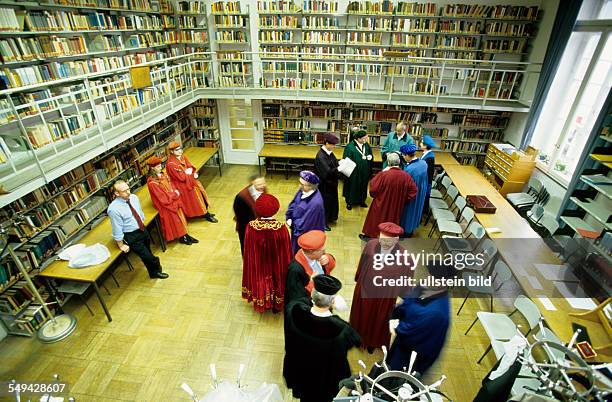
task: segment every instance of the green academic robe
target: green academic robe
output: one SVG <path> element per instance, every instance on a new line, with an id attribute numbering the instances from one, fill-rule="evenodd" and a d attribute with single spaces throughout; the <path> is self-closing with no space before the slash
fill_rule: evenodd
<path id="1" fill-rule="evenodd" d="M 386 159 L 388 153 L 393 152 L 399 152 L 400 148 L 404 145 L 408 145 L 414 143 L 414 141 L 410 134 L 406 132 L 406 135 L 400 140 L 398 139 L 398 135 L 394 130 L 387 135 L 385 142 L 381 148 L 381 153 L 383 161 L 383 169 L 387 167 L 387 163 Z M 399 159 L 402 160 L 402 158 Z"/>
<path id="2" fill-rule="evenodd" d="M 373 156 L 371 148 L 367 143 L 363 145 L 363 155 L 358 149 L 354 140 L 348 143 L 344 149 L 343 158 L 349 158 L 356 163 L 356 167 L 349 178 L 346 178 L 343 189 L 343 195 L 347 204 L 352 204 L 357 205 L 365 202 L 367 195 L 369 179 L 371 175 L 372 169 Z"/>

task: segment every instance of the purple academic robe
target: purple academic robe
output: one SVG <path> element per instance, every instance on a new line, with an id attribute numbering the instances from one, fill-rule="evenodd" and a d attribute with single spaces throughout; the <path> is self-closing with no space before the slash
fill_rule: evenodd
<path id="1" fill-rule="evenodd" d="M 300 248 L 297 243 L 297 238 L 304 233 L 313 230 L 324 230 L 325 222 L 325 217 L 324 202 L 319 190 L 315 190 L 313 194 L 304 199 L 301 198 L 303 192 L 299 189 L 294 198 L 289 205 L 286 214 L 286 220 L 292 219 L 291 230 L 291 238 L 293 251 L 294 255 Z"/>

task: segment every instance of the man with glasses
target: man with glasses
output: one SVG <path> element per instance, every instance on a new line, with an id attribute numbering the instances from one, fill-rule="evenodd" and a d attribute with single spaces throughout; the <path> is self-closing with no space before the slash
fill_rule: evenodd
<path id="1" fill-rule="evenodd" d="M 179 191 L 185 216 L 189 218 L 194 217 L 202 217 L 212 223 L 216 223 L 219 221 L 208 211 L 210 206 L 206 191 L 198 179 L 199 176 L 195 167 L 183 154 L 183 150 L 181 146 L 178 142 L 174 141 L 168 145 L 168 155 L 166 171 L 176 189 Z"/>
<path id="2" fill-rule="evenodd" d="M 150 237 L 144 226 L 144 214 L 137 196 L 131 193 L 129 185 L 124 180 L 118 180 L 113 186 L 115 198 L 110 204 L 107 210 L 108 215 L 111 221 L 112 235 L 118 246 L 122 252 L 127 253 L 132 250 L 140 257 L 149 273 L 151 279 L 157 278 L 162 279 L 168 278 L 168 274 L 163 273 L 159 258 L 153 255 L 150 246 Z"/>
<path id="3" fill-rule="evenodd" d="M 323 199 L 318 188 L 320 181 L 319 177 L 311 171 L 306 170 L 300 172 L 299 185 L 299 189 L 294 198 L 289 205 L 286 214 L 287 225 L 291 227 L 292 239 L 292 248 L 294 255 L 299 249 L 297 239 L 302 234 L 312 230 L 319 230 L 323 231 L 325 227 L 325 212 Z"/>

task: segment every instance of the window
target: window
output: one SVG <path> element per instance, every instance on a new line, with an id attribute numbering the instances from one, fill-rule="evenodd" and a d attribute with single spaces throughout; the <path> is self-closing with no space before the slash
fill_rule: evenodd
<path id="1" fill-rule="evenodd" d="M 606 19 L 612 17 L 612 0 L 585 0 L 581 8 L 576 26 L 568 42 L 535 129 L 531 145 L 539 150 L 538 166 L 562 182 L 569 183 L 583 149 L 612 84 L 612 41 L 609 34 L 612 27 Z"/>

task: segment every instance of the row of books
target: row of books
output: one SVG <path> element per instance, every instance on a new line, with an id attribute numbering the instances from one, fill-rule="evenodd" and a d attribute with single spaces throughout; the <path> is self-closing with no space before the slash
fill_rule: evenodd
<path id="1" fill-rule="evenodd" d="M 294 31 L 259 31 L 259 43 L 271 43 L 275 45 L 279 43 L 284 43 L 282 42 L 290 43 L 294 41 Z"/>
<path id="2" fill-rule="evenodd" d="M 494 131 L 478 129 L 463 129 L 460 135 L 462 139 L 469 139 L 474 140 L 472 139 L 487 141 L 502 141 L 504 136 L 503 132 L 498 130 Z"/>
<path id="3" fill-rule="evenodd" d="M 211 4 L 211 9 L 212 13 L 240 13 L 241 11 L 240 1 L 218 1 Z"/>
<path id="4" fill-rule="evenodd" d="M 272 27 L 279 28 L 298 28 L 298 18 L 295 16 L 285 16 L 279 15 L 275 16 L 269 15 L 264 16 L 259 16 L 259 26 L 262 28 L 268 28 Z"/>
<path id="5" fill-rule="evenodd" d="M 162 29 L 162 21 L 159 16 L 151 15 L 115 15 L 98 12 L 80 14 L 72 11 L 39 11 L 29 10 L 25 16 L 24 21 L 24 29 L 30 31 L 69 31 L 92 30 L 113 30 Z"/>
<path id="6" fill-rule="evenodd" d="M 55 229 L 59 240 L 62 245 L 66 242 L 67 239 L 79 230 L 86 224 L 96 217 L 106 209 L 108 205 L 106 198 L 103 196 L 95 196 L 90 198 L 74 210 L 70 212 L 56 222 L 50 228 Z"/>
<path id="7" fill-rule="evenodd" d="M 308 43 L 318 44 L 319 43 L 325 44 L 332 43 L 342 43 L 342 38 L 340 32 L 333 32 L 325 31 L 321 32 L 317 31 L 308 31 L 303 33 L 303 42 L 307 44 Z"/>
<path id="8" fill-rule="evenodd" d="M 514 19 L 535 20 L 538 15 L 538 6 L 523 6 L 501 5 L 492 6 L 459 4 L 449 4 L 441 8 L 441 16 L 479 18 Z"/>
<path id="9" fill-rule="evenodd" d="M 299 10 L 298 6 L 296 4 L 293 0 L 268 0 L 264 1 L 258 0 L 257 3 L 257 11 L 266 13 L 279 12 L 295 12 Z"/>
<path id="10" fill-rule="evenodd" d="M 348 32 L 347 35 L 347 43 L 349 44 L 353 43 L 364 44 L 382 44 L 382 34 L 373 32 Z"/>
<path id="11" fill-rule="evenodd" d="M 25 333 L 30 334 L 34 334 L 40 327 L 49 318 L 45 317 L 43 308 L 37 305 L 35 306 L 28 306 L 22 315 L 18 319 L 14 320 L 14 324 L 16 329 Z M 50 295 L 45 295 L 45 299 L 51 300 Z"/>
<path id="12" fill-rule="evenodd" d="M 183 15 L 178 17 L 178 25 L 181 29 L 196 28 L 206 28 L 206 20 L 193 16 L 189 16 Z M 171 24 L 173 29 L 176 25 L 176 20 L 172 20 Z M 169 18 L 167 15 L 163 17 Z M 170 22 L 170 20 L 167 21 Z"/>
<path id="13" fill-rule="evenodd" d="M 51 3 L 61 5 L 66 5 L 78 7 L 85 7 L 106 8 L 130 10 L 149 11 L 151 10 L 151 5 L 150 0 L 46 0 Z"/>
<path id="14" fill-rule="evenodd" d="M 0 40 L 0 56 L 4 62 L 19 61 L 24 61 L 42 58 L 84 54 L 88 52 L 87 46 L 83 37 L 62 37 L 48 36 L 50 37 L 24 38 L 19 37 Z"/>
<path id="15" fill-rule="evenodd" d="M 0 312 L 7 314 L 18 314 L 28 305 L 34 300 L 34 296 L 27 283 L 25 280 L 19 280 L 9 289 L 0 295 Z M 9 281 L 4 276 L 4 270 L 0 268 L 0 283 L 5 283 Z M 35 285 L 38 289 L 40 291 L 44 289 L 44 285 L 37 280 L 36 280 Z"/>
<path id="16" fill-rule="evenodd" d="M 488 144 L 484 144 L 475 142 L 468 142 L 456 141 L 449 138 L 441 141 L 440 148 L 441 150 L 445 150 L 453 152 L 479 153 L 486 153 L 486 151 Z"/>
<path id="17" fill-rule="evenodd" d="M 435 16 L 438 10 L 437 4 L 433 3 L 402 2 L 400 2 L 396 7 L 395 14 L 401 15 L 426 16 Z"/>
<path id="18" fill-rule="evenodd" d="M 239 15 L 214 15 L 214 21 L 216 28 L 231 27 L 247 27 L 247 22 L 248 22 L 247 18 Z"/>
<path id="19" fill-rule="evenodd" d="M 308 0 L 304 0 L 302 8 L 303 12 L 308 13 L 308 12 L 317 13 L 317 12 L 324 13 L 339 13 L 338 2 L 336 1 Z"/>
<path id="20" fill-rule="evenodd" d="M 357 20 L 356 27 L 358 29 L 385 30 L 391 30 L 393 25 L 391 20 L 384 18 L 383 19 L 374 17 L 361 17 Z"/>
<path id="21" fill-rule="evenodd" d="M 348 4 L 347 9 L 347 13 L 356 13 L 379 14 L 389 14 L 393 13 L 393 2 L 389 0 L 383 0 L 382 2 L 372 1 L 352 1 Z"/>
<path id="22" fill-rule="evenodd" d="M 321 79 L 281 78 L 271 79 L 262 78 L 259 83 L 266 88 L 300 89 L 339 90 L 360 91 L 364 89 L 365 84 L 364 80 L 343 80 Z"/>
<path id="23" fill-rule="evenodd" d="M 215 118 L 213 117 L 206 117 L 204 118 L 193 118 L 192 121 L 194 127 L 199 128 L 210 128 L 215 127 Z"/>
<path id="24" fill-rule="evenodd" d="M 178 1 L 176 11 L 179 13 L 206 13 L 205 3 L 204 1 Z"/>
<path id="25" fill-rule="evenodd" d="M 217 42 L 229 42 L 248 43 L 248 36 L 246 32 L 242 31 L 220 31 L 222 32 L 217 31 L 215 34 L 215 38 Z"/>
<path id="26" fill-rule="evenodd" d="M 509 120 L 509 115 L 506 113 L 499 115 L 470 114 L 463 115 L 457 114 L 452 114 L 452 124 L 456 124 L 466 126 L 488 127 L 495 128 L 502 128 L 506 126 Z"/>
<path id="27" fill-rule="evenodd" d="M 302 28 L 307 29 L 332 29 L 341 27 L 340 26 L 338 17 L 314 16 L 304 16 L 302 19 Z"/>

